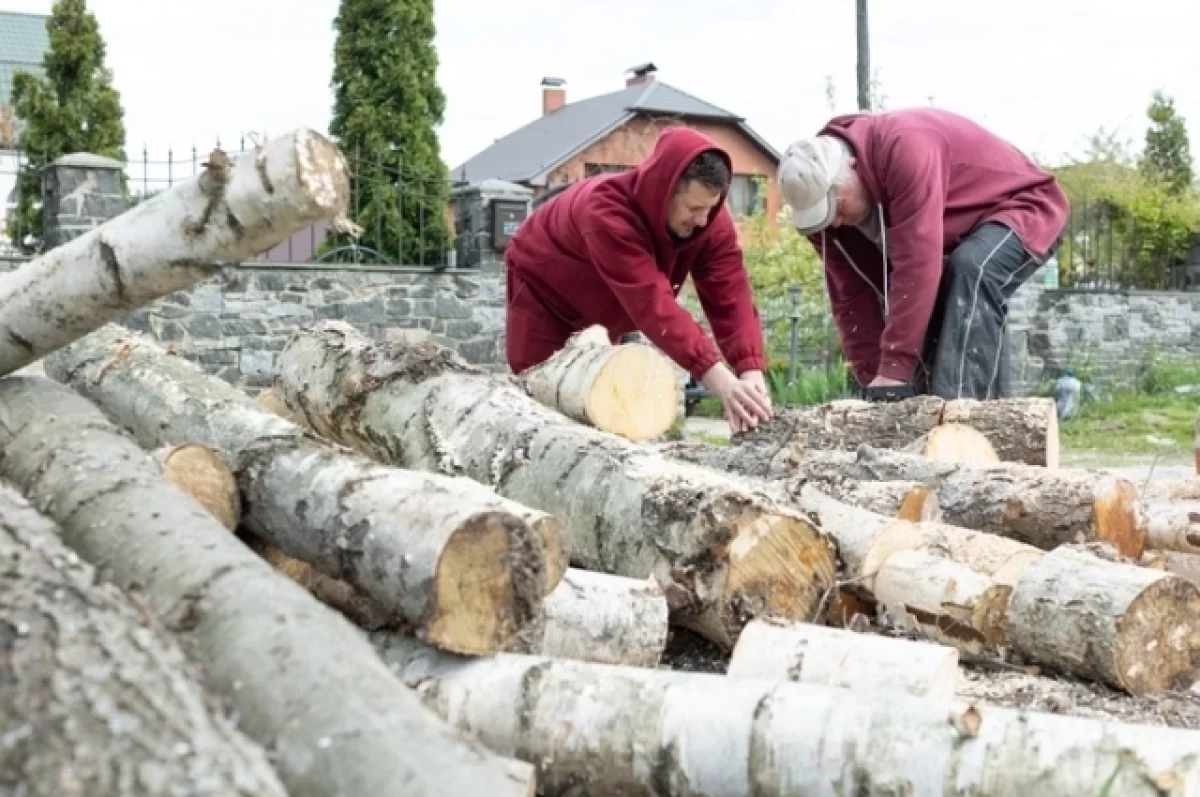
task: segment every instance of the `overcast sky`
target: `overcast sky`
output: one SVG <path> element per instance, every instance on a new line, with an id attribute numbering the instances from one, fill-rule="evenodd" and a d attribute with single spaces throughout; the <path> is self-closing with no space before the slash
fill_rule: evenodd
<path id="1" fill-rule="evenodd" d="M 825 93 L 826 75 L 837 84 L 837 111 L 854 110 L 855 22 L 852 0 L 436 0 L 440 81 L 449 101 L 441 136 L 444 160 L 452 167 L 540 113 L 540 79 L 548 74 L 568 80 L 568 101 L 622 88 L 627 67 L 650 60 L 659 67 L 659 79 L 745 117 L 776 149 L 816 129 L 829 114 Z M 872 56 L 890 107 L 933 103 L 971 116 L 1038 157 L 1058 161 L 1099 128 L 1117 129 L 1140 147 L 1150 93 L 1160 87 L 1174 97 L 1200 153 L 1200 4 L 1178 0 L 1010 0 L 1002 4 L 952 0 L 873 0 L 871 7 Z M 109 47 L 109 59 L 126 113 L 129 155 L 138 157 L 144 142 L 160 158 L 168 148 L 208 147 L 218 134 L 227 141 L 250 129 L 274 135 L 301 124 L 325 130 L 331 108 L 332 26 L 338 0 L 170 0 L 155 4 L 120 0 L 89 0 Z M 48 13 L 51 0 L 0 0 L 4 9 Z"/>

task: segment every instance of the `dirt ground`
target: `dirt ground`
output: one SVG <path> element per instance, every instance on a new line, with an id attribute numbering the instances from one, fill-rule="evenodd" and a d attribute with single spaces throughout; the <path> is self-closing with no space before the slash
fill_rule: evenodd
<path id="1" fill-rule="evenodd" d="M 1200 686 L 1187 690 L 1147 696 L 1132 696 L 1105 686 L 1047 672 L 992 658 L 960 662 L 959 697 L 988 705 L 1131 723 L 1200 729 Z M 1094 456 L 1087 452 L 1064 452 L 1062 464 L 1067 467 L 1101 468 L 1141 485 L 1148 479 L 1190 479 L 1196 476 L 1193 463 L 1181 457 L 1134 456 L 1115 461 Z M 677 670 L 724 673 L 730 654 L 689 631 L 673 629 L 661 667 Z M 697 442 L 713 443 L 728 438 L 728 427 L 722 419 L 690 418 L 684 428 L 684 438 Z M 889 629 L 873 624 L 861 628 L 862 632 L 893 634 Z"/>

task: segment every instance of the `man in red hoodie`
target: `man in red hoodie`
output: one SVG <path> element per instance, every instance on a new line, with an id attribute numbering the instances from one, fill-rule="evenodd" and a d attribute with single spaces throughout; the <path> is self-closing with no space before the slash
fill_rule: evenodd
<path id="1" fill-rule="evenodd" d="M 507 281 L 506 314 L 507 356 L 512 372 L 519 373 L 550 358 L 573 333 L 592 325 L 604 325 L 613 341 L 637 330 L 723 401 L 727 420 L 735 434 L 771 417 L 772 409 L 763 374 L 765 363 L 763 336 L 735 228 L 724 202 L 731 179 L 731 158 L 710 139 L 687 127 L 670 127 L 660 135 L 653 153 L 640 166 L 619 174 L 595 176 L 572 184 L 537 208 L 520 227 L 506 249 Z M 676 299 L 689 274 L 714 335 L 715 343 Z"/>
<path id="2" fill-rule="evenodd" d="M 847 360 L 866 397 L 887 399 L 928 392 L 946 398 L 995 398 L 1006 394 L 1007 301 L 1058 246 L 1070 206 L 1056 180 L 1011 145 L 970 120 L 936 109 L 914 109 L 874 114 L 851 114 L 831 119 L 817 136 L 791 144 L 777 172 L 782 193 L 793 211 L 795 224 L 823 257 L 827 289 Z"/>

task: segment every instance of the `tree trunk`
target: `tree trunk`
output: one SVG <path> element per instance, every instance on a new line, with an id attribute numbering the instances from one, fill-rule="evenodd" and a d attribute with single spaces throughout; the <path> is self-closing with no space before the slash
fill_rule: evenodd
<path id="1" fill-rule="evenodd" d="M 988 438 L 978 431 L 966 425 L 942 423 L 934 428 L 903 449 L 908 452 L 918 454 L 934 460 L 948 462 L 966 462 L 982 464 L 998 463 L 1000 460 Z"/>
<path id="2" fill-rule="evenodd" d="M 214 449 L 195 443 L 186 443 L 178 445 L 161 447 L 152 452 L 159 465 L 164 479 L 192 497 L 231 531 L 236 530 L 241 518 L 241 505 L 237 482 L 231 471 Z"/>
<path id="3" fill-rule="evenodd" d="M 575 423 L 538 403 L 510 383 L 463 363 L 454 353 L 433 345 L 374 344 L 344 322 L 324 321 L 295 335 L 280 355 L 275 386 L 288 409 L 303 416 L 315 431 L 394 465 L 466 476 L 495 487 L 504 496 L 555 514 L 566 524 L 572 561 L 577 567 L 640 579 L 653 574 L 666 592 L 674 621 L 731 648 L 742 625 L 752 617 L 771 613 L 789 619 L 809 619 L 834 581 L 833 546 L 799 513 L 783 507 L 742 481 L 695 466 L 667 460 L 650 449 Z"/>
<path id="4" fill-rule="evenodd" d="M 733 448 L 747 448 L 739 456 L 742 462 L 738 470 L 762 476 L 771 475 L 770 462 L 790 451 L 792 456 L 802 456 L 807 453 L 833 450 L 854 451 L 864 445 L 882 449 L 902 450 L 915 444 L 939 426 L 952 423 L 973 428 L 985 436 L 1001 461 L 1043 466 L 1057 466 L 1059 446 L 1054 401 L 1042 398 L 1020 398 L 983 401 L 969 400 L 946 401 L 934 396 L 919 396 L 905 401 L 877 403 L 852 399 L 835 401 L 816 407 L 779 408 L 774 419 L 750 432 L 735 435 L 731 442 Z"/>
<path id="5" fill-rule="evenodd" d="M 1136 695 L 1189 687 L 1195 677 L 1195 668 L 1200 661 L 1200 590 L 1189 581 L 1165 572 L 1122 562 L 1107 561 L 1071 545 L 1053 551 L 1024 571 L 1013 592 L 1009 607 L 1008 639 L 1016 651 L 1067 672 L 1101 681 Z"/>
<path id="6" fill-rule="evenodd" d="M 531 779 L 514 783 L 512 767 L 431 717 L 392 677 L 360 632 L 261 561 L 196 502 L 161 478 L 154 460 L 106 420 L 96 408 L 68 389 L 44 379 L 12 377 L 0 381 L 0 473 L 61 525 L 64 542 L 91 563 L 101 563 L 117 586 L 142 593 L 151 612 L 194 651 L 216 690 L 233 704 L 248 735 L 275 752 L 275 767 L 292 797 L 356 794 L 390 796 L 485 794 L 530 795 Z"/>
<path id="7" fill-rule="evenodd" d="M 578 569 L 569 569 L 560 584 L 547 598 L 537 619 L 519 633 L 507 651 L 617 665 L 655 667 L 659 664 L 668 637 L 668 607 L 663 591 L 650 581 L 609 575 Z"/>
<path id="8" fill-rule="evenodd" d="M 532 528 L 522 517 L 526 510 L 471 481 L 383 467 L 314 438 L 294 424 L 260 410 L 244 393 L 183 358 L 169 356 L 146 338 L 110 325 L 46 359 L 47 372 L 91 399 L 148 448 L 193 441 L 219 449 L 237 476 L 245 504 L 245 526 L 255 535 L 326 574 L 359 587 L 433 645 L 464 654 L 499 650 L 535 615 L 547 590 L 549 571 L 561 571 L 562 554 L 557 521 L 537 512 L 540 528 Z"/>
<path id="9" fill-rule="evenodd" d="M 964 399 L 946 401 L 941 420 L 943 424 L 961 424 L 975 429 L 988 438 L 1001 461 L 1056 468 L 1060 465 L 1060 446 L 1056 405 L 1053 399 L 1043 397 L 980 400 Z"/>
<path id="10" fill-rule="evenodd" d="M 804 623 L 783 624 L 756 619 L 747 625 L 734 649 L 726 674 L 734 678 L 760 678 L 839 687 L 867 691 L 897 692 L 938 699 L 950 699 L 956 694 L 959 675 L 957 650 L 947 646 L 842 630 Z"/>
<path id="11" fill-rule="evenodd" d="M 1187 553 L 1200 553 L 1200 502 L 1192 501 L 1170 501 L 1152 500 L 1142 502 L 1141 509 L 1146 519 L 1146 546 L 1152 549 L 1176 551 Z"/>
<path id="12" fill-rule="evenodd" d="M 392 634 L 380 633 L 372 637 L 383 658 L 421 695 L 428 708 L 499 752 L 536 764 L 544 797 L 619 795 L 630 797 L 752 797 L 876 795 L 1026 797 L 1051 794 L 1055 797 L 1162 797 L 1165 787 L 1182 796 L 1200 790 L 1200 732 L 977 706 L 958 700 L 936 700 L 901 694 L 882 695 L 824 686 L 641 668 L 625 668 L 510 654 L 470 660 L 445 655 Z"/>
<path id="13" fill-rule="evenodd" d="M 1017 539 L 1047 551 L 1064 543 L 1099 541 L 1111 542 L 1121 553 L 1135 558 L 1141 555 L 1146 543 L 1145 522 L 1137 508 L 1137 490 L 1134 483 L 1099 472 L 1076 469 L 1052 470 L 1010 463 L 993 466 L 937 462 L 916 455 L 863 446 L 856 455 L 843 452 L 814 452 L 793 464 L 795 469 L 817 482 L 823 479 L 916 480 L 936 489 L 943 519 L 948 523 Z"/>
<path id="14" fill-rule="evenodd" d="M 350 191 L 347 164 L 335 144 L 313 130 L 301 129 L 266 142 L 261 148 L 231 160 L 223 151 L 214 150 L 200 175 L 183 181 L 99 227 L 0 277 L 0 376 L 10 373 L 154 300 L 219 273 L 219 262 L 250 258 L 316 222 L 345 214 Z"/>
<path id="15" fill-rule="evenodd" d="M 533 398 L 577 421 L 634 441 L 642 441 L 658 437 L 665 433 L 675 420 L 678 395 L 676 379 L 670 361 L 649 345 L 632 343 L 613 346 L 603 326 L 594 326 L 573 335 L 564 347 L 546 361 L 522 374 L 519 380 Z"/>
<path id="16" fill-rule="evenodd" d="M 105 582 L 58 539 L 58 529 L 6 485 L 0 490 L 0 603 L 0 793 L 30 797 L 87 797 L 94 795 L 267 795 L 286 795 L 261 746 L 233 727 L 201 685 L 203 675 L 185 656 L 177 640 L 154 622 L 133 598 Z"/>

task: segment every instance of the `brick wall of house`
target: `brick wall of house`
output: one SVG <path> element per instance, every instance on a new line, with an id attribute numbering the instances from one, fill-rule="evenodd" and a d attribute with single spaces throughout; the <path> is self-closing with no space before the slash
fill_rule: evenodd
<path id="1" fill-rule="evenodd" d="M 581 179 L 586 176 L 588 164 L 631 167 L 638 165 L 650 155 L 662 130 L 681 123 L 675 118 L 643 116 L 630 120 L 550 173 L 546 186 L 552 187 Z M 767 180 L 767 215 L 772 220 L 783 203 L 775 182 L 775 166 L 770 157 L 759 148 L 735 126 L 730 124 L 690 121 L 686 125 L 710 137 L 730 154 L 734 174 L 760 176 Z"/>

